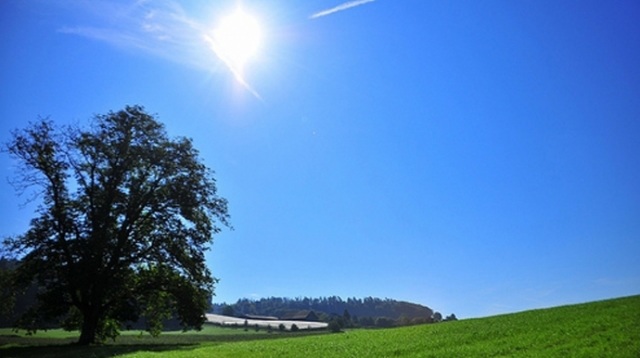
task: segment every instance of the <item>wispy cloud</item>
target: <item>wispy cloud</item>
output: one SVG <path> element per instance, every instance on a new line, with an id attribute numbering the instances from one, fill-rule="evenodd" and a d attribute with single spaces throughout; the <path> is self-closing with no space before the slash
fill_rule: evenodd
<path id="1" fill-rule="evenodd" d="M 211 59 L 211 52 L 204 38 L 206 31 L 204 26 L 196 20 L 188 16 L 182 7 L 174 1 L 139 1 L 134 4 L 114 3 L 103 1 L 94 1 L 84 4 L 81 10 L 83 19 L 88 25 L 65 26 L 58 30 L 62 33 L 76 35 L 99 41 L 105 42 L 117 47 L 132 50 L 141 51 L 176 62 L 198 67 L 211 69 L 215 64 Z"/>
<path id="2" fill-rule="evenodd" d="M 325 10 L 313 14 L 308 18 L 314 19 L 325 16 L 330 15 L 335 13 L 362 5 L 376 1 L 374 0 L 354 0 L 356 1 L 351 1 L 344 3 L 332 8 Z"/>
<path id="3" fill-rule="evenodd" d="M 261 98 L 236 69 L 231 66 L 220 54 L 212 48 L 210 34 L 212 30 L 208 25 L 189 15 L 176 0 L 140 0 L 133 3 L 117 3 L 104 0 L 96 0 L 84 3 L 78 7 L 84 24 L 59 28 L 60 33 L 75 35 L 102 42 L 127 50 L 146 53 L 150 55 L 211 72 L 215 72 L 226 69 L 232 73 L 239 83 L 254 95 Z"/>

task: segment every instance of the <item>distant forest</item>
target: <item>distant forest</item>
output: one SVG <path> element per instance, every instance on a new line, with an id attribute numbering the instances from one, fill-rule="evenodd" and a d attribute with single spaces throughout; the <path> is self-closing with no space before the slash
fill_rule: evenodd
<path id="1" fill-rule="evenodd" d="M 387 327 L 440 322 L 457 319 L 454 313 L 445 317 L 441 314 L 423 305 L 402 301 L 369 297 L 363 299 L 351 298 L 344 300 L 337 296 L 316 298 L 282 298 L 278 297 L 264 298 L 259 300 L 241 299 L 233 304 L 213 304 L 210 311 L 214 313 L 238 317 L 255 316 L 267 316 L 281 318 L 300 316 L 300 312 L 313 312 L 320 321 L 338 324 L 341 328 L 350 327 Z M 0 300 L 0 327 L 11 327 L 17 318 L 35 303 L 38 287 L 34 282 L 26 291 L 16 295 L 15 306 L 13 310 L 9 310 L 7 303 Z M 6 272 L 16 267 L 17 261 L 0 259 L 0 294 L 6 288 L 2 282 Z M 174 318 L 165 322 L 165 329 L 179 329 L 179 324 Z M 143 329 L 146 321 L 142 320 L 134 323 L 128 322 L 127 327 Z M 58 327 L 60 322 L 51 322 L 50 328 Z"/>
<path id="2" fill-rule="evenodd" d="M 343 327 L 385 327 L 416 324 L 431 323 L 457 319 L 454 313 L 444 318 L 440 313 L 425 306 L 409 302 L 369 297 L 363 299 L 351 298 L 344 300 L 336 295 L 331 297 L 313 298 L 308 297 L 291 299 L 278 297 L 264 298 L 259 300 L 241 299 L 233 304 L 213 304 L 212 309 L 213 313 L 242 317 L 249 315 L 256 316 L 284 317 L 289 316 L 293 313 L 303 311 L 313 311 L 321 321 L 329 322 L 338 320 Z"/>

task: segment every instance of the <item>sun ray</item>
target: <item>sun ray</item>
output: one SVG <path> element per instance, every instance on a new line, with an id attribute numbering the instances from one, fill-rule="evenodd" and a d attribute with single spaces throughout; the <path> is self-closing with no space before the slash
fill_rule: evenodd
<path id="1" fill-rule="evenodd" d="M 237 8 L 234 12 L 220 20 L 218 24 L 211 33 L 204 36 L 206 41 L 212 50 L 216 55 L 229 69 L 237 81 L 257 97 L 260 98 L 258 94 L 247 82 L 244 74 L 247 63 L 256 55 L 260 48 L 262 43 L 262 31 L 256 19 L 241 8 Z"/>

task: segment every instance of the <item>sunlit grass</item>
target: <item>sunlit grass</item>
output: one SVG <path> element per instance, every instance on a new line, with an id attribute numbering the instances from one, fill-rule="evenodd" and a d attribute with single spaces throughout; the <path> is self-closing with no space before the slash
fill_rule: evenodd
<path id="1" fill-rule="evenodd" d="M 493 357 L 497 356 L 544 357 L 640 357 L 640 295 L 626 298 L 483 318 L 419 326 L 379 330 L 352 330 L 342 334 L 329 334 L 302 336 L 293 336 L 211 327 L 200 333 L 192 332 L 186 334 L 174 333 L 162 336 L 154 340 L 150 337 L 137 338 L 133 335 L 125 334 L 119 338 L 117 343 L 98 347 L 75 347 L 69 346 L 0 348 L 0 355 L 36 357 L 79 357 L 83 356 L 104 357 L 110 356 L 137 357 L 298 357 L 387 357 L 395 356 L 412 357 Z M 49 331 L 54 336 L 60 333 Z"/>
<path id="2" fill-rule="evenodd" d="M 211 347 L 201 347 L 188 352 L 178 352 L 172 357 L 204 357 L 208 356 L 227 357 L 299 357 L 302 351 L 305 357 L 379 357 L 395 356 L 416 357 L 485 357 L 506 356 L 539 357 L 640 357 L 640 295 L 635 297 L 514 314 L 429 325 L 381 330 L 356 330 L 341 334 L 258 342 L 239 342 Z M 129 357 L 150 357 L 155 355 L 144 353 L 137 353 Z"/>

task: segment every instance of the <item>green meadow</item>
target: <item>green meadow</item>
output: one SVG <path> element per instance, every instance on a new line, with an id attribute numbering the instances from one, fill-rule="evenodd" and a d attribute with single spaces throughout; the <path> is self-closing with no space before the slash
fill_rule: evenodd
<path id="1" fill-rule="evenodd" d="M 94 347 L 79 347 L 70 345 L 77 334 L 57 330 L 42 332 L 30 337 L 0 329 L 0 356 L 7 357 L 253 357 L 498 357 L 640 357 L 640 296 L 622 298 L 483 318 L 391 329 L 353 330 L 336 334 L 285 334 L 207 327 L 200 332 L 162 334 L 158 339 L 132 332 L 123 333 L 116 342 Z"/>

